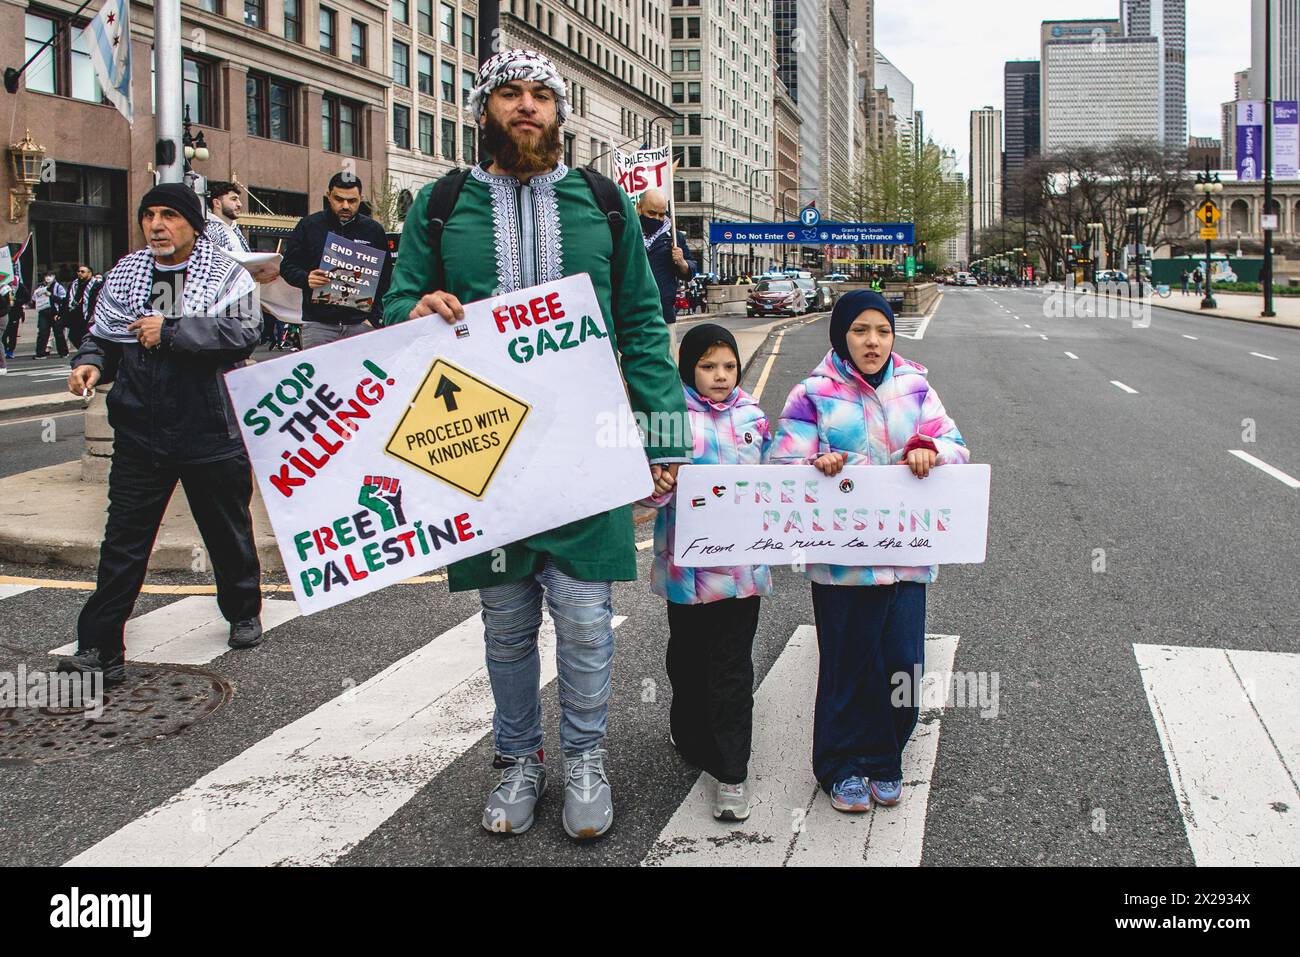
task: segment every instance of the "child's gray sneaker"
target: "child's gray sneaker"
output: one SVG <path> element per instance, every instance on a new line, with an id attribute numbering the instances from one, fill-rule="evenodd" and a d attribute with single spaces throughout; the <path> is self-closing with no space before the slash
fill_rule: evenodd
<path id="1" fill-rule="evenodd" d="M 714 808 L 713 815 L 716 819 L 726 821 L 742 821 L 747 819 L 750 814 L 749 792 L 747 781 L 736 784 L 728 784 L 718 781 L 716 785 Z"/>
<path id="2" fill-rule="evenodd" d="M 494 763 L 505 768 L 499 783 L 490 794 L 483 814 L 482 825 L 486 830 L 496 833 L 517 834 L 525 832 L 533 825 L 535 808 L 546 787 L 546 770 L 539 753 L 513 758 L 498 757 Z"/>
<path id="3" fill-rule="evenodd" d="M 613 821 L 612 795 L 604 765 L 607 752 L 603 747 L 575 757 L 566 757 L 564 762 L 566 781 L 562 818 L 565 831 L 572 839 L 583 840 L 600 837 L 608 831 Z"/>

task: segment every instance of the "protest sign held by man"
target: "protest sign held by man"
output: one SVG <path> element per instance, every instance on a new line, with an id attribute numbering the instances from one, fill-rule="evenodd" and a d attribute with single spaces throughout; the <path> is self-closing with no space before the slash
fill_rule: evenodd
<path id="1" fill-rule="evenodd" d="M 105 684 L 118 684 L 126 679 L 124 628 L 143 585 L 151 549 L 177 482 L 181 482 L 215 574 L 218 607 L 230 624 L 229 645 L 238 649 L 262 642 L 260 572 L 250 514 L 252 475 L 222 374 L 244 363 L 257 343 L 260 319 L 253 280 L 242 266 L 220 252 L 204 234 L 204 215 L 198 195 L 182 184 L 160 184 L 144 194 L 138 215 L 148 246 L 123 258 L 106 274 L 89 333 L 74 357 L 68 387 L 73 394 L 87 396 L 101 383 L 114 383 L 105 403 L 114 433 L 114 452 L 109 475 L 108 512 L 95 589 L 82 611 L 77 626 L 78 653 L 60 662 L 62 672 L 102 672 Z"/>
<path id="2" fill-rule="evenodd" d="M 462 321 L 465 303 L 581 273 L 589 274 L 602 310 L 609 343 L 619 357 L 632 408 L 653 423 L 645 440 L 650 470 L 654 479 L 668 485 L 679 463 L 689 461 L 690 441 L 680 380 L 670 358 L 659 292 L 651 273 L 632 201 L 610 179 L 562 164 L 559 128 L 570 113 L 566 84 L 550 60 L 532 50 L 506 50 L 483 62 L 469 104 L 479 118 L 487 160 L 469 170 L 456 170 L 420 191 L 405 222 L 399 262 L 383 310 L 388 324 L 436 314 L 451 323 Z M 602 836 L 613 823 L 613 808 L 604 748 L 613 659 L 612 582 L 637 578 L 630 504 L 450 565 L 450 588 L 481 591 L 487 663 L 495 701 L 495 766 L 504 771 L 484 810 L 482 826 L 498 833 L 520 833 L 532 827 L 536 805 L 546 787 L 537 646 L 544 595 L 556 626 L 565 788 L 562 821 L 567 834 L 578 839 Z M 582 389 L 580 382 L 556 381 L 556 390 Z"/>
<path id="3" fill-rule="evenodd" d="M 330 178 L 325 198 L 325 209 L 300 219 L 286 243 L 280 274 L 289 284 L 302 290 L 302 346 L 307 348 L 351 337 L 382 325 L 381 301 L 391 279 L 392 265 L 387 253 L 387 236 L 381 224 L 361 211 L 363 196 L 361 179 L 350 173 L 341 171 Z M 317 301 L 317 292 L 331 283 L 330 271 L 322 267 L 331 234 L 353 244 L 364 244 L 383 257 L 382 271 L 371 303 L 362 308 L 331 302 Z"/>

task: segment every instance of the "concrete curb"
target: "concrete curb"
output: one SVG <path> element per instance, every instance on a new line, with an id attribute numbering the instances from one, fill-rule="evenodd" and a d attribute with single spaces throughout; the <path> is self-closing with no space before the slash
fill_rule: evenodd
<path id="1" fill-rule="evenodd" d="M 84 411 L 88 400 L 67 392 L 35 396 L 29 396 L 0 399 L 0 422 L 54 413 Z"/>

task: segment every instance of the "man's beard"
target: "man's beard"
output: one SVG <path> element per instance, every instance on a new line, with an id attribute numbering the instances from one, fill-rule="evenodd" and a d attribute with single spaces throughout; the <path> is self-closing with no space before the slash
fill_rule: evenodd
<path id="1" fill-rule="evenodd" d="M 558 121 L 542 129 L 542 135 L 534 141 L 520 142 L 513 137 L 508 129 L 497 122 L 489 113 L 485 115 L 485 126 L 483 130 L 483 142 L 484 150 L 498 166 L 512 174 L 519 175 L 533 175 L 550 171 L 556 166 L 561 152 L 561 145 Z"/>

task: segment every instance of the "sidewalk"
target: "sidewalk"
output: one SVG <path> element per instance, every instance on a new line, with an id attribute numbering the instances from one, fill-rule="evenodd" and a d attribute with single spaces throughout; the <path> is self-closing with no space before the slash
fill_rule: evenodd
<path id="1" fill-rule="evenodd" d="M 0 501 L 5 503 L 4 519 L 0 519 L 0 561 L 42 565 L 50 563 L 93 570 L 97 565 L 107 507 L 107 485 L 81 482 L 81 461 L 77 460 L 0 478 Z M 208 568 L 202 540 L 190 514 L 183 491 L 178 486 L 166 513 L 150 559 L 150 571 L 202 571 Z M 252 506 L 254 533 L 263 572 L 283 572 L 283 565 L 265 506 L 255 485 Z M 789 318 L 759 324 L 742 316 L 732 330 L 740 347 L 742 368 L 746 367 L 771 331 Z M 706 313 L 680 319 L 677 340 L 689 325 L 719 317 Z M 654 510 L 636 510 L 639 523 L 653 517 Z M 738 317 L 721 317 L 730 327 Z M 38 401 L 46 397 L 27 397 L 27 401 Z M 69 396 L 77 404 L 82 400 Z"/>
<path id="2" fill-rule="evenodd" d="M 1191 293 L 1185 296 L 1177 289 L 1172 289 L 1169 298 L 1151 297 L 1144 301 L 1155 307 L 1214 317 L 1267 324 L 1292 328 L 1300 328 L 1300 297 L 1274 295 L 1275 318 L 1263 318 L 1259 315 L 1263 307 L 1262 293 L 1247 294 L 1227 292 L 1223 293 L 1213 292 L 1218 308 L 1212 310 L 1200 309 L 1201 297 Z"/>

